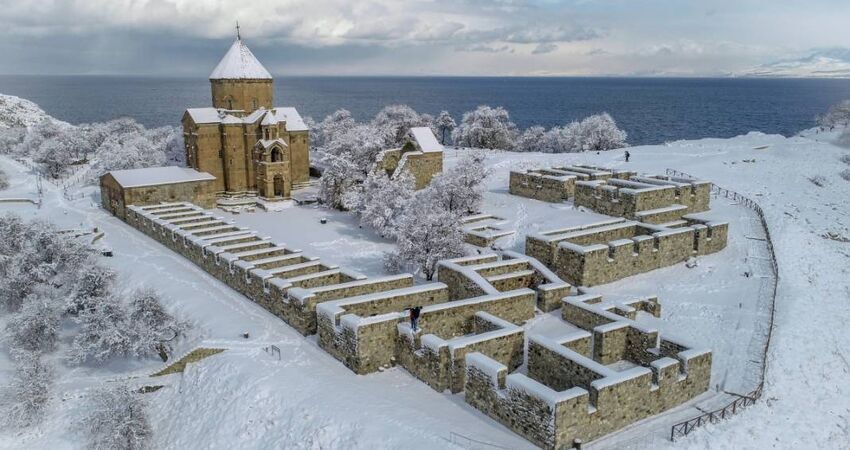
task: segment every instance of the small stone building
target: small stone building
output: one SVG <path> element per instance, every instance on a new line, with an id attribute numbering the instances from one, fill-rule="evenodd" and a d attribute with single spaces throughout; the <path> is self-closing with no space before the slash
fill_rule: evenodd
<path id="1" fill-rule="evenodd" d="M 215 204 L 216 178 L 208 173 L 197 171 L 193 169 L 173 166 L 111 171 L 101 176 L 100 182 L 102 205 L 113 214 L 123 219 L 128 205 L 146 205 L 180 201 L 191 202 L 205 208 L 213 208 Z"/>
<path id="2" fill-rule="evenodd" d="M 415 189 L 421 189 L 428 185 L 435 175 L 442 173 L 443 167 L 443 152 L 444 148 L 437 140 L 430 128 L 426 127 L 416 127 L 410 129 L 410 138 L 401 148 L 384 150 L 378 158 L 378 167 L 386 171 L 390 178 L 394 178 L 404 171 L 408 171 L 413 177 L 415 181 Z"/>

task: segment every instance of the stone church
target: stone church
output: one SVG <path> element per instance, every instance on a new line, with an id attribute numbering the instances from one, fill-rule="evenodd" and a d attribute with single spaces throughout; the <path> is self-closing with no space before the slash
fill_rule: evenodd
<path id="1" fill-rule="evenodd" d="M 231 195 L 258 195 L 266 199 L 284 199 L 289 197 L 291 190 L 309 183 L 309 129 L 294 107 L 273 107 L 273 78 L 238 36 L 236 40 L 210 75 L 212 107 L 188 108 L 182 117 L 187 164 L 197 171 L 209 173 L 215 177 L 214 188 L 216 192 Z"/>

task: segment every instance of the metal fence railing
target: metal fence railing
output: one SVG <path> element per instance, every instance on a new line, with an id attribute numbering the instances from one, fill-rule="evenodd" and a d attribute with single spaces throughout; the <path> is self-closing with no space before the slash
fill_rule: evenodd
<path id="1" fill-rule="evenodd" d="M 711 188 L 713 193 L 734 201 L 754 211 L 759 219 L 760 225 L 764 233 L 764 238 L 769 256 L 771 275 L 768 279 L 768 289 L 759 291 L 761 295 L 767 295 L 766 299 L 770 304 L 766 339 L 761 354 L 759 382 L 754 390 L 747 394 L 741 396 L 720 409 L 704 413 L 698 416 L 671 426 L 670 440 L 685 436 L 695 429 L 706 424 L 715 423 L 735 414 L 740 410 L 752 405 L 762 397 L 767 367 L 767 358 L 771 342 L 775 313 L 775 304 L 779 278 L 779 269 L 770 232 L 761 206 L 753 200 L 743 195 L 712 183 Z M 698 179 L 687 173 L 668 168 L 666 172 L 668 176 L 693 179 Z"/>

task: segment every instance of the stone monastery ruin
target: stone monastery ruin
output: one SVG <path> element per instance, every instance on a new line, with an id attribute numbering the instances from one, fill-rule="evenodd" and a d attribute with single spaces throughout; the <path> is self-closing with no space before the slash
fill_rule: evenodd
<path id="1" fill-rule="evenodd" d="M 726 247 L 728 223 L 710 220 L 699 214 L 709 209 L 710 183 L 664 176 L 638 176 L 635 172 L 610 170 L 588 166 L 569 166 L 558 168 L 510 173 L 510 193 L 551 202 L 559 202 L 573 197 L 575 205 L 620 218 L 587 225 L 545 231 L 526 236 L 526 253 L 540 260 L 564 279 L 577 285 L 589 286 L 602 284 L 685 261 L 693 256 L 716 253 Z"/>
<path id="2" fill-rule="evenodd" d="M 186 258 L 306 335 L 317 334 L 319 345 L 357 374 L 368 374 L 393 365 L 400 366 L 438 391 L 464 392 L 466 402 L 543 448 L 568 448 L 578 439 L 588 441 L 680 404 L 708 390 L 712 353 L 659 337 L 658 330 L 638 325 L 633 319 L 639 310 L 659 317 L 662 308 L 654 297 L 613 304 L 570 285 L 533 257 L 507 251 L 442 261 L 438 269 L 438 281 L 419 285 L 410 274 L 370 278 L 321 261 L 237 225 L 191 203 L 168 203 L 126 208 L 126 222 Z M 546 311 L 561 310 L 561 318 L 576 329 L 557 339 L 527 334 L 522 325 L 535 316 L 535 309 Z M 405 307 L 422 306 L 419 329 L 414 331 L 406 318 Z"/>
<path id="3" fill-rule="evenodd" d="M 214 108 L 189 109 L 184 116 L 188 160 L 194 169 L 160 168 L 110 172 L 101 178 L 103 206 L 131 226 L 178 253 L 305 335 L 317 335 L 318 345 L 352 371 L 364 375 L 398 365 L 439 392 L 464 393 L 465 402 L 540 447 L 558 449 L 594 439 L 687 402 L 710 388 L 712 352 L 661 337 L 658 330 L 635 322 L 638 312 L 660 317 L 662 308 L 656 297 L 610 302 L 584 288 L 685 261 L 694 256 L 717 252 L 725 247 L 728 223 L 709 220 L 702 215 L 709 207 L 709 183 L 578 165 L 510 173 L 510 193 L 548 202 L 566 201 L 614 217 L 603 222 L 526 235 L 525 255 L 511 251 L 489 252 L 438 262 L 437 281 L 423 283 L 410 274 L 370 277 L 324 262 L 210 212 L 216 197 L 253 194 L 267 199 L 286 198 L 309 178 L 309 131 L 293 108 L 272 108 L 271 77 L 238 39 L 211 76 Z M 428 128 L 413 128 L 408 144 L 382 152 L 376 164 L 392 178 L 409 169 L 419 190 L 443 169 L 443 149 Z M 462 218 L 467 244 L 490 248 L 497 239 L 516 233 L 502 227 L 507 221 L 488 213 Z M 565 334 L 555 337 L 534 332 L 531 322 L 539 310 L 563 321 Z M 416 331 L 408 320 L 408 308 L 422 307 Z"/>

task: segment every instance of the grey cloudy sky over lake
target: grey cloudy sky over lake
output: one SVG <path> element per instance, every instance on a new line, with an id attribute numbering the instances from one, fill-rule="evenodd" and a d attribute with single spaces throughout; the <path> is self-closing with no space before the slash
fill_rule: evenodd
<path id="1" fill-rule="evenodd" d="M 0 74 L 120 74 L 206 76 L 234 39 L 234 23 L 238 18 L 246 42 L 274 75 L 631 75 L 664 76 L 785 75 L 850 76 L 850 2 L 829 0 L 798 1 L 710 0 L 616 0 L 424 0 L 420 1 L 376 0 L 361 1 L 337 0 L 0 0 Z"/>

